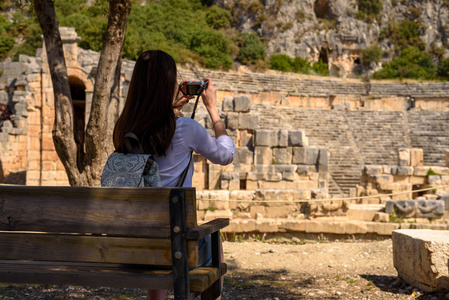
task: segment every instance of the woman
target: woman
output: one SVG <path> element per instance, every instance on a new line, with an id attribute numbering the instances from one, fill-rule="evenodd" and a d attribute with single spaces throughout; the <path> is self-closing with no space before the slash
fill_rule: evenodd
<path id="1" fill-rule="evenodd" d="M 175 186 L 181 174 L 188 165 L 191 151 L 200 154 L 213 163 L 224 165 L 230 164 L 233 160 L 235 148 L 233 141 L 227 134 L 224 123 L 220 119 L 216 104 L 216 91 L 210 79 L 205 79 L 208 85 L 201 95 L 202 100 L 211 118 L 216 138 L 211 137 L 206 130 L 197 121 L 187 118 L 175 116 L 174 108 L 181 109 L 191 98 L 179 92 L 179 86 L 177 80 L 177 69 L 173 58 L 161 50 L 151 50 L 141 54 L 136 62 L 130 84 L 124 109 L 115 126 L 113 136 L 115 151 L 121 153 L 125 152 L 124 137 L 126 133 L 131 132 L 138 136 L 145 153 L 154 155 L 159 167 L 162 185 L 166 187 Z M 199 241 L 200 263 L 207 265 L 210 259 L 209 240 Z M 165 299 L 165 291 L 156 290 L 148 290 L 148 299 Z M 193 163 L 189 167 L 183 186 L 192 187 Z"/>

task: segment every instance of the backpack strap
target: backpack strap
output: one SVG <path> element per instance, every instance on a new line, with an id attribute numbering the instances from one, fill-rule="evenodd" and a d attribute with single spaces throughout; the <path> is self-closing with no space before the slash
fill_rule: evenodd
<path id="1" fill-rule="evenodd" d="M 182 187 L 184 183 L 189 167 L 192 161 L 193 154 L 194 153 L 190 152 L 190 158 L 188 163 L 186 167 L 181 174 L 179 178 L 177 183 L 176 183 L 175 187 Z"/>
<path id="2" fill-rule="evenodd" d="M 136 142 L 137 142 L 138 146 L 139 146 L 140 154 L 144 154 L 143 148 L 137 136 L 134 134 L 130 132 L 126 133 L 124 138 L 125 148 L 125 154 L 128 153 L 133 153 L 133 149 L 131 141 L 132 140 Z"/>

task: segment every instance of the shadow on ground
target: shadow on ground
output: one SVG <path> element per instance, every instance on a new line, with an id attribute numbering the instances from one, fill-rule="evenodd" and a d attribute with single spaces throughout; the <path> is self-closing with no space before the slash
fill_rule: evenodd
<path id="1" fill-rule="evenodd" d="M 360 276 L 370 282 L 371 282 L 381 290 L 387 292 L 395 294 L 401 294 L 412 295 L 416 292 L 420 291 L 420 295 L 414 299 L 425 300 L 431 299 L 436 300 L 445 300 L 449 299 L 445 293 L 432 293 L 424 292 L 408 284 L 398 276 L 388 276 L 376 275 L 364 274 Z"/>

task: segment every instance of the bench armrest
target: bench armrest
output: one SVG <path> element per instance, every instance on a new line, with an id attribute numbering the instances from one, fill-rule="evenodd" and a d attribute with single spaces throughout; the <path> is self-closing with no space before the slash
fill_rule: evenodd
<path id="1" fill-rule="evenodd" d="M 213 233 L 229 225 L 229 219 L 227 218 L 218 218 L 201 225 L 197 227 L 188 229 L 186 233 L 186 239 L 189 240 L 197 240 Z"/>

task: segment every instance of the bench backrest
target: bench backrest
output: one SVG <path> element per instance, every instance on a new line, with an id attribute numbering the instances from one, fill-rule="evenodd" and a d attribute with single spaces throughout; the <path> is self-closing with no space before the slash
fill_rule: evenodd
<path id="1" fill-rule="evenodd" d="M 56 261 L 120 263 L 132 264 L 171 265 L 169 197 L 172 188 L 110 188 L 88 187 L 41 187 L 0 185 L 0 259 L 10 259 Z M 186 221 L 187 228 L 197 227 L 195 188 L 184 188 Z M 197 241 L 188 241 L 189 265 L 196 265 L 198 256 Z"/>

